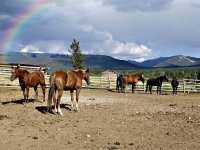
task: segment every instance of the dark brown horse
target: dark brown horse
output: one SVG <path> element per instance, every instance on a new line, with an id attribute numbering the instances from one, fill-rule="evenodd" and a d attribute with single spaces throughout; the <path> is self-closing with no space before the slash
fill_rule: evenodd
<path id="1" fill-rule="evenodd" d="M 134 90 L 136 85 L 138 81 L 142 81 L 144 85 L 144 81 L 145 81 L 143 73 L 139 73 L 137 74 L 132 74 L 126 75 L 122 75 L 122 78 L 123 90 L 125 93 L 126 86 L 129 84 L 133 85 L 132 86 L 132 93 L 134 93 Z"/>
<path id="2" fill-rule="evenodd" d="M 21 69 L 19 65 L 17 66 L 12 66 L 11 69 L 11 75 L 10 80 L 13 81 L 17 78 L 19 79 L 19 83 L 23 92 L 25 102 L 29 101 L 28 100 L 29 94 L 29 88 L 32 87 L 34 88 L 36 95 L 37 99 L 38 97 L 38 92 L 37 88 L 39 84 L 40 85 L 42 89 L 43 93 L 43 101 L 45 101 L 45 79 L 43 73 L 41 71 L 37 71 L 31 72 L 31 73 L 24 69 Z"/>
<path id="3" fill-rule="evenodd" d="M 55 112 L 61 115 L 63 115 L 61 110 L 60 108 L 60 104 L 61 98 L 63 94 L 63 91 L 68 91 L 69 89 L 71 96 L 71 100 L 72 104 L 71 106 L 73 110 L 74 104 L 74 96 L 73 94 L 75 89 L 76 93 L 76 98 L 75 107 L 75 111 L 78 111 L 78 106 L 79 96 L 82 85 L 82 80 L 85 80 L 89 85 L 89 70 L 84 70 L 78 69 L 80 70 L 68 71 L 70 72 L 58 71 L 53 73 L 50 78 L 50 86 L 48 98 L 48 102 L 47 106 L 49 111 L 51 111 L 51 107 L 52 101 L 53 98 Z M 56 96 L 57 94 L 57 98 Z"/>

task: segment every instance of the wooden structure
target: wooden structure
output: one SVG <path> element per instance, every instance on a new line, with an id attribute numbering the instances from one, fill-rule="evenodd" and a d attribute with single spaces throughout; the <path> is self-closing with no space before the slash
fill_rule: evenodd
<path id="1" fill-rule="evenodd" d="M 110 71 L 106 71 L 101 75 L 103 76 L 90 76 L 90 81 L 91 83 L 89 87 L 88 86 L 87 87 L 85 82 L 82 83 L 84 83 L 84 87 L 91 88 L 111 89 L 114 90 L 116 87 L 116 82 L 117 74 L 114 72 Z M 18 79 L 12 82 L 11 83 L 10 78 L 11 72 L 10 74 L 11 68 L 11 64 L 0 64 L 0 86 L 3 87 L 19 87 Z M 184 80 L 179 80 L 179 83 L 178 92 L 189 93 L 200 93 L 200 80 L 188 79 L 182 79 Z M 30 71 L 36 70 L 40 70 L 39 69 L 41 66 L 43 71 L 47 69 L 45 66 L 29 65 L 23 65 L 22 63 L 21 67 L 26 69 Z M 162 91 L 165 92 L 172 92 L 171 82 L 164 82 L 162 87 Z M 136 87 L 136 91 L 145 91 L 146 83 L 138 82 L 137 86 Z M 49 84 L 49 78 L 50 76 L 46 73 L 44 71 L 47 88 Z M 156 87 L 154 87 L 153 90 L 154 92 L 156 89 Z M 127 88 L 131 90 L 131 86 L 130 86 Z"/>

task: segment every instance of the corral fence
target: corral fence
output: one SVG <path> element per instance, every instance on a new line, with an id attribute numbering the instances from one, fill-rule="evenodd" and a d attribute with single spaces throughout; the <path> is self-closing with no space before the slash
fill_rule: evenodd
<path id="1" fill-rule="evenodd" d="M 90 84 L 88 87 L 85 82 L 83 82 L 83 86 L 87 88 L 91 88 L 108 89 L 112 90 L 116 89 L 116 78 L 114 77 L 110 78 L 97 76 L 90 76 Z M 10 81 L 11 69 L 12 68 L 8 65 L 0 65 L 0 87 L 19 87 L 19 84 L 18 80 L 12 81 Z M 196 93 L 200 92 L 200 80 L 188 79 L 182 79 L 184 80 L 179 80 L 179 83 L 178 92 L 189 93 Z M 171 83 L 169 82 L 163 82 L 162 91 L 167 92 L 171 92 L 172 90 Z M 138 82 L 136 86 L 136 91 L 145 91 L 146 87 L 146 82 L 143 84 L 142 82 Z M 37 70 L 41 67 L 39 66 L 21 66 L 21 67 L 29 70 L 30 71 Z M 44 73 L 47 86 L 48 88 L 49 84 L 49 77 L 51 76 L 45 73 Z M 131 85 L 130 85 L 126 88 L 129 90 L 131 90 Z M 156 88 L 157 87 L 153 87 L 154 92 Z"/>

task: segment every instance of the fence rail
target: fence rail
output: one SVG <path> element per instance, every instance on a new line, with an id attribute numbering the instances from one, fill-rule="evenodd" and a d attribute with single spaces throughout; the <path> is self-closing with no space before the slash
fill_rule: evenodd
<path id="1" fill-rule="evenodd" d="M 92 88 L 109 89 L 115 89 L 116 87 L 116 79 L 109 80 L 109 79 L 101 77 L 93 76 L 91 76 L 90 79 L 90 84 L 88 87 L 85 82 L 83 82 L 83 86 L 88 88 Z M 190 93 L 195 93 L 200 92 L 200 80 L 197 80 L 186 79 L 182 80 L 179 80 L 179 85 L 178 90 L 179 92 Z M 0 72 L 0 86 L 3 87 L 18 87 L 19 85 L 19 84 L 18 80 L 12 81 L 10 81 L 10 73 L 5 73 Z M 164 82 L 162 87 L 162 91 L 166 92 L 170 92 L 172 91 L 171 84 L 168 82 Z M 145 91 L 146 86 L 146 82 L 143 84 L 142 82 L 138 82 L 136 86 L 136 91 Z M 47 88 L 49 85 L 49 75 L 45 75 L 45 81 L 46 79 Z M 129 90 L 131 90 L 131 86 L 130 85 L 126 88 Z M 153 91 L 155 91 L 157 87 L 153 87 Z"/>
<path id="2" fill-rule="evenodd" d="M 110 78 L 95 76 L 91 76 L 90 79 L 90 83 L 91 83 L 88 87 L 85 82 L 83 82 L 83 86 L 88 88 L 92 88 L 111 89 L 115 89 L 116 87 L 116 78 Z M 184 80 L 179 80 L 179 85 L 178 90 L 179 92 L 190 93 L 196 93 L 200 92 L 200 80 L 186 79 L 182 79 Z M 3 87 L 18 87 L 19 85 L 19 84 L 18 80 L 12 81 L 11 83 L 10 78 L 10 73 L 11 71 L 9 67 L 1 67 L 0 65 L 0 86 Z M 162 91 L 167 92 L 171 92 L 172 90 L 170 82 L 164 82 L 162 87 Z M 145 91 L 146 83 L 145 81 L 144 85 L 142 82 L 138 82 L 138 83 L 136 86 L 136 91 Z M 49 75 L 45 74 L 45 78 L 47 86 L 48 88 L 49 84 Z M 130 90 L 132 86 L 128 86 L 127 89 Z M 30 68 L 30 71 L 34 70 L 34 68 Z M 156 90 L 156 87 L 153 87 L 153 90 Z"/>

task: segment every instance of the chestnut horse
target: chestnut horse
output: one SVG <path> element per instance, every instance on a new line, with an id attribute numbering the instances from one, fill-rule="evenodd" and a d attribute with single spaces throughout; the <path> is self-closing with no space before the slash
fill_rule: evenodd
<path id="1" fill-rule="evenodd" d="M 139 73 L 137 74 L 132 74 L 126 75 L 122 75 L 122 81 L 124 94 L 125 92 L 126 86 L 129 84 L 133 85 L 132 86 L 132 93 L 134 93 L 135 85 L 136 85 L 138 81 L 142 81 L 144 85 L 144 81 L 145 81 L 143 73 Z"/>
<path id="2" fill-rule="evenodd" d="M 63 91 L 70 91 L 72 104 L 71 106 L 73 110 L 74 105 L 74 96 L 73 94 L 75 89 L 76 93 L 76 98 L 75 107 L 74 111 L 78 111 L 78 106 L 79 96 L 82 85 L 82 79 L 83 81 L 84 79 L 89 86 L 89 70 L 77 69 L 79 70 L 68 71 L 70 72 L 58 71 L 53 73 L 50 78 L 50 86 L 47 105 L 48 111 L 51 111 L 52 98 L 54 103 L 54 108 L 55 112 L 61 115 L 63 115 L 63 114 L 60 108 L 60 104 L 61 98 L 63 94 Z M 56 96 L 57 94 L 57 98 Z"/>
<path id="3" fill-rule="evenodd" d="M 29 93 L 29 88 L 32 87 L 34 88 L 36 95 L 37 100 L 38 98 L 38 92 L 37 88 L 39 84 L 40 85 L 42 89 L 43 93 L 43 101 L 45 101 L 45 80 L 44 75 L 40 70 L 38 71 L 31 72 L 31 73 L 24 69 L 21 69 L 19 65 L 17 66 L 12 66 L 11 69 L 11 75 L 10 80 L 13 81 L 17 78 L 19 79 L 19 83 L 21 88 L 23 92 L 24 97 L 24 101 L 26 102 L 28 101 Z"/>

